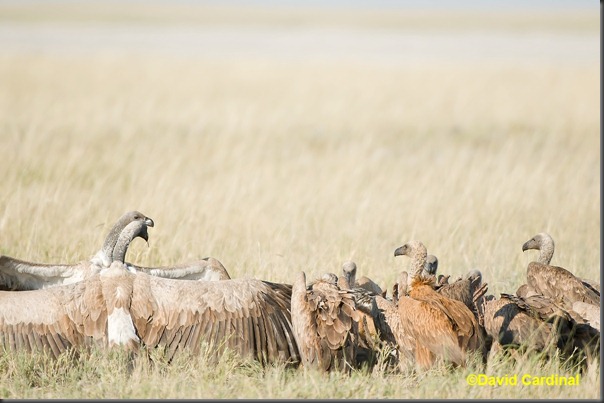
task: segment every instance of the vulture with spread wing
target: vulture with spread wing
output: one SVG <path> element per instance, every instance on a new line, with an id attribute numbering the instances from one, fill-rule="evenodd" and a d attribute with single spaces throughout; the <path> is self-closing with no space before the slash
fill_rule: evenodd
<path id="1" fill-rule="evenodd" d="M 95 344 L 104 345 L 124 345 L 132 349 L 136 348 L 139 340 L 132 326 L 132 321 L 128 313 L 132 291 L 129 283 L 120 281 L 122 275 L 133 275 L 125 269 L 123 258 L 130 242 L 137 237 L 148 240 L 147 229 L 149 220 L 133 220 L 122 229 L 115 243 L 121 254 L 117 256 L 111 251 L 109 255 L 121 259 L 75 283 L 19 292 L 9 291 L 0 291 L 0 344 L 9 350 L 46 350 L 55 357 L 72 347 Z"/>

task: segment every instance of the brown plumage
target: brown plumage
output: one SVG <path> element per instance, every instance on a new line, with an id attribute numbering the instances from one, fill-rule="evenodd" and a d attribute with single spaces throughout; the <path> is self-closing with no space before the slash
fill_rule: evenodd
<path id="1" fill-rule="evenodd" d="M 490 295 L 485 298 L 483 310 L 484 320 L 484 327 L 487 334 L 493 339 L 493 346 L 491 350 L 495 353 L 501 346 L 508 345 L 521 345 L 540 351 L 552 344 L 557 344 L 558 339 L 552 329 L 552 324 L 541 320 L 538 315 L 527 308 L 526 304 L 518 305 L 508 294 L 502 294 L 501 298 L 497 299 Z"/>
<path id="2" fill-rule="evenodd" d="M 578 301 L 573 304 L 572 311 L 577 313 L 584 321 L 595 329 L 599 332 L 600 330 L 600 306 L 584 303 L 586 302 Z"/>
<path id="3" fill-rule="evenodd" d="M 0 256 L 0 290 L 6 290 L 17 291 L 41 289 L 54 286 L 75 283 L 109 266 L 112 261 L 112 253 L 120 234 L 128 224 L 138 221 L 143 222 L 149 227 L 154 227 L 153 220 L 138 211 L 129 211 L 121 216 L 111 229 L 108 234 L 101 249 L 89 260 L 73 264 L 48 264 L 28 262 L 7 256 Z M 148 239 L 146 233 L 140 237 L 146 240 Z"/>
<path id="4" fill-rule="evenodd" d="M 227 347 L 246 358 L 256 359 L 263 363 L 285 362 L 298 363 L 299 357 L 292 329 L 290 312 L 291 286 L 254 279 L 238 279 L 218 281 L 200 281 L 162 278 L 141 273 L 136 273 L 133 278 L 133 292 L 131 312 L 135 327 L 142 343 L 149 347 L 164 346 L 170 360 L 179 350 L 188 349 L 194 353 L 198 353 L 203 342 L 210 344 L 213 352 L 217 355 L 221 354 Z"/>
<path id="5" fill-rule="evenodd" d="M 384 344 L 397 351 L 396 360 L 401 367 L 405 367 L 408 363 L 413 361 L 415 342 L 410 334 L 403 328 L 398 310 L 397 303 L 387 299 L 379 295 L 374 295 L 364 290 L 357 290 L 356 301 L 358 310 L 364 314 L 362 319 L 368 322 L 366 326 L 371 328 L 375 333 L 371 334 L 371 340 L 380 340 L 371 347 L 375 350 L 379 349 Z M 360 333 L 360 338 L 363 338 Z"/>
<path id="6" fill-rule="evenodd" d="M 301 272 L 292 287 L 291 304 L 292 325 L 303 365 L 307 367 L 313 367 L 324 371 L 335 370 L 348 371 L 355 366 L 357 335 L 354 330 L 354 323 L 360 321 L 353 295 L 350 291 L 342 290 L 333 282 L 319 279 L 307 287 L 305 273 Z"/>
<path id="7" fill-rule="evenodd" d="M 441 358 L 459 365 L 463 365 L 466 357 L 466 352 L 482 349 L 482 341 L 477 322 L 473 314 L 462 302 L 450 299 L 436 292 L 433 288 L 435 280 L 433 276 L 426 276 L 421 272 L 425 266 L 427 253 L 424 245 L 418 241 L 412 241 L 395 250 L 395 256 L 404 255 L 411 257 L 411 270 L 412 274 L 407 297 L 399 295 L 398 304 L 398 309 L 403 329 L 415 339 L 415 359 L 418 365 L 423 368 L 429 368 L 434 362 L 436 358 Z"/>
<path id="8" fill-rule="evenodd" d="M 437 292 L 451 299 L 463 302 L 474 314 L 476 316 L 478 316 L 477 302 L 486 294 L 488 287 L 487 283 L 482 283 L 482 274 L 477 270 L 471 270 L 467 275 L 462 278 L 458 278 L 455 282 L 442 285 L 436 287 Z"/>
<path id="9" fill-rule="evenodd" d="M 362 277 L 358 279 L 355 286 L 364 289 L 369 292 L 375 295 L 380 295 L 384 292 L 383 291 L 379 285 L 375 282 L 369 278 L 365 276 L 362 276 Z"/>
<path id="10" fill-rule="evenodd" d="M 581 279 L 579 279 L 569 271 L 561 267 L 549 265 L 554 251 L 554 243 L 552 237 L 545 233 L 540 233 L 535 236 L 523 244 L 522 250 L 536 249 L 540 251 L 538 261 L 529 263 L 527 270 L 527 284 L 539 294 L 543 295 L 557 302 L 561 303 L 564 308 L 568 309 L 572 309 L 573 304 L 578 301 L 599 306 L 600 302 L 599 294 L 585 285 Z"/>

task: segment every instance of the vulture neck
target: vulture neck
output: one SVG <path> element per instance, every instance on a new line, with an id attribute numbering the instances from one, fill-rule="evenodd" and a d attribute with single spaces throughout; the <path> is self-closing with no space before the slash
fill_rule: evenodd
<path id="1" fill-rule="evenodd" d="M 554 250 L 554 245 L 553 240 L 546 238 L 542 238 L 540 242 L 540 253 L 539 257 L 538 262 L 545 265 L 549 265 L 553 256 Z"/>
<path id="2" fill-rule="evenodd" d="M 425 251 L 416 251 L 416 253 L 412 256 L 411 265 L 411 273 L 413 273 L 413 277 L 416 277 L 421 275 L 426 265 L 426 260 L 427 256 Z"/>
<path id="3" fill-rule="evenodd" d="M 126 253 L 130 244 L 134 238 L 139 237 L 147 240 L 146 224 L 142 221 L 134 221 L 127 225 L 121 232 L 118 237 L 112 252 L 112 261 L 118 261 L 124 263 Z"/>
<path id="4" fill-rule="evenodd" d="M 94 257 L 101 260 L 102 266 L 107 267 L 111 264 L 113 251 L 115 247 L 119 237 L 121 233 L 130 221 L 129 217 L 124 215 L 114 224 L 107 236 L 101 249 Z"/>

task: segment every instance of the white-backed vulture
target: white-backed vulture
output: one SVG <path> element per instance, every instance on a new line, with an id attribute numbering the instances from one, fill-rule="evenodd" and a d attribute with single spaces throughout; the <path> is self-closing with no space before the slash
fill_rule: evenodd
<path id="1" fill-rule="evenodd" d="M 341 290 L 334 281 L 317 280 L 307 287 L 305 273 L 301 272 L 292 286 L 291 303 L 291 309 L 292 325 L 302 364 L 306 367 L 316 368 L 323 371 L 338 370 L 347 372 L 356 366 L 356 351 L 357 336 L 354 324 L 360 320 L 353 294 L 348 290 Z"/>
<path id="2" fill-rule="evenodd" d="M 133 350 L 138 344 L 138 338 L 132 326 L 132 320 L 128 313 L 132 291 L 130 283 L 118 281 L 125 267 L 122 262 L 116 261 L 107 268 L 103 268 L 79 282 L 42 289 L 17 292 L 9 291 L 0 291 L 0 342 L 7 350 L 46 350 L 56 357 L 61 353 L 72 347 L 97 343 L 102 345 L 122 344 Z M 131 222 L 122 229 L 120 237 L 116 241 L 116 246 L 124 255 L 130 242 L 136 237 L 147 238 L 147 220 L 136 220 Z"/>
<path id="3" fill-rule="evenodd" d="M 589 287 L 584 284 L 582 280 L 573 275 L 570 271 L 561 267 L 549 265 L 554 251 L 554 243 L 552 238 L 546 233 L 539 233 L 523 244 L 522 250 L 536 249 L 540 251 L 538 261 L 530 262 L 527 268 L 527 284 L 534 289 L 537 293 L 545 296 L 555 301 L 560 302 L 565 309 L 572 309 L 573 304 L 578 301 L 599 306 L 600 302 L 599 294 Z"/>
<path id="4" fill-rule="evenodd" d="M 338 278 L 338 286 L 343 289 L 361 288 L 372 293 L 376 295 L 382 295 L 382 290 L 377 283 L 365 276 L 360 277 L 358 280 L 356 279 L 357 267 L 355 263 L 351 261 L 348 261 L 343 264 L 342 269 L 343 275 Z"/>
<path id="5" fill-rule="evenodd" d="M 112 253 L 120 234 L 127 225 L 132 222 L 143 221 L 147 227 L 153 227 L 154 223 L 152 219 L 137 211 L 129 211 L 121 216 L 111 229 L 106 238 L 102 247 L 90 260 L 72 264 L 49 264 L 28 262 L 7 256 L 0 256 L 0 290 L 9 290 L 16 291 L 41 289 L 54 286 L 75 283 L 109 266 L 112 260 Z M 144 239 L 148 240 L 146 233 Z"/>
<path id="6" fill-rule="evenodd" d="M 252 279 L 213 281 L 200 281 L 162 278 L 132 271 L 122 262 L 116 260 L 110 267 L 77 283 L 40 290 L 17 292 L 0 292 L 0 335 L 5 346 L 16 348 L 28 348 L 34 345 L 49 348 L 55 355 L 73 345 L 91 343 L 128 345 L 131 349 L 141 344 L 149 348 L 164 346 L 169 360 L 180 350 L 187 349 L 198 352 L 204 341 L 211 345 L 213 354 L 220 354 L 227 346 L 244 357 L 256 358 L 263 363 L 279 361 L 297 363 L 299 358 L 291 326 L 290 304 L 291 286 Z M 118 240 L 112 255 L 115 259 L 123 259 L 124 249 Z M 131 223 L 124 231 L 137 224 Z M 142 222 L 142 230 L 147 230 Z"/>
<path id="7" fill-rule="evenodd" d="M 411 241 L 395 250 L 394 256 L 404 255 L 411 258 L 411 280 L 407 296 L 399 295 L 398 304 L 398 309 L 403 329 L 415 339 L 415 346 L 414 350 L 416 363 L 422 368 L 428 368 L 433 365 L 436 358 L 441 358 L 459 365 L 464 365 L 467 351 L 481 350 L 484 346 L 476 319 L 472 313 L 462 302 L 450 299 L 436 292 L 433 288 L 435 280 L 434 276 L 425 276 L 423 272 L 426 262 L 427 252 L 425 247 L 420 241 Z"/>

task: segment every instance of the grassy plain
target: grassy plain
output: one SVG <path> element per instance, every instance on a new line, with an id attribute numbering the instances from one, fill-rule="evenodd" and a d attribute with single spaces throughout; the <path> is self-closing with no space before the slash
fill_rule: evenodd
<path id="1" fill-rule="evenodd" d="M 288 283 L 300 269 L 312 278 L 328 271 L 338 273 L 344 260 L 355 260 L 360 272 L 389 287 L 409 261 L 392 256 L 394 249 L 412 239 L 421 240 L 440 261 L 439 271 L 456 276 L 479 267 L 491 293 L 512 292 L 525 280 L 525 268 L 537 252 L 521 252 L 522 243 L 543 230 L 553 235 L 557 247 L 553 262 L 583 277 L 600 279 L 600 168 L 599 61 L 576 63 L 481 63 L 458 61 L 447 65 L 400 65 L 367 61 L 355 63 L 309 59 L 302 61 L 253 57 L 230 60 L 119 53 L 58 53 L 42 52 L 0 52 L 0 253 L 30 261 L 73 262 L 87 259 L 99 248 L 112 222 L 127 210 L 136 209 L 155 219 L 148 245 L 135 240 L 127 259 L 142 265 L 163 265 L 210 256 L 219 259 L 234 277 L 253 277 Z M 242 365 L 232 358 L 214 366 L 197 357 L 151 367 L 141 361 L 130 374 L 123 359 L 97 353 L 86 359 L 51 362 L 42 357 L 0 356 L 0 398 L 488 398 L 600 398 L 599 360 L 588 368 L 579 387 L 469 387 L 464 380 L 469 373 L 550 375 L 575 373 L 555 360 L 540 362 L 531 357 L 452 371 L 439 367 L 428 373 L 354 372 L 351 377 Z M 598 15 L 580 14 L 576 26 L 556 14 L 527 25 L 525 15 L 506 14 L 498 29 L 524 28 L 597 35 Z M 0 6 L 0 20 L 33 24 L 46 20 L 28 7 Z M 359 12 L 348 11 L 337 21 L 345 25 L 375 29 Z M 260 21 L 272 27 L 288 15 L 265 11 Z M 423 27 L 435 28 L 442 13 L 425 13 Z M 229 24 L 245 19 L 232 8 L 220 11 Z M 305 20 L 332 21 L 327 13 L 304 11 Z M 395 14 L 373 13 L 397 29 Z M 454 29 L 470 29 L 465 21 L 484 21 L 470 13 Z M 141 13 L 146 21 L 162 20 L 161 11 Z M 166 12 L 165 24 L 178 24 L 177 12 Z"/>

